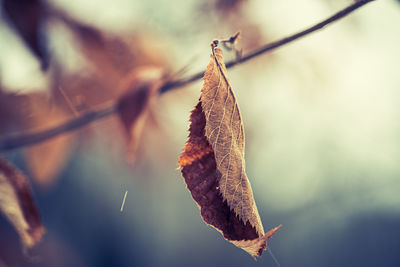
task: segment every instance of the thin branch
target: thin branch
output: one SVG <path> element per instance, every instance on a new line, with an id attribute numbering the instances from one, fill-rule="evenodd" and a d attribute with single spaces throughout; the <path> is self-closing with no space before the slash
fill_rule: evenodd
<path id="1" fill-rule="evenodd" d="M 38 132 L 25 134 L 21 134 L 5 137 L 0 140 L 0 151 L 10 150 L 25 146 L 32 145 L 46 140 L 54 137 L 58 135 L 72 131 L 82 127 L 94 121 L 108 116 L 114 113 L 116 110 L 114 106 L 110 106 L 96 111 L 92 111 L 82 115 L 82 116 L 73 119 L 53 128 Z"/>
<path id="2" fill-rule="evenodd" d="M 61 134 L 75 130 L 92 122 L 108 116 L 116 112 L 116 104 L 96 111 L 89 112 L 53 128 L 38 132 L 23 134 L 25 133 L 5 137 L 0 140 L 0 151 L 6 151 L 38 143 L 49 139 Z M 226 63 L 226 68 L 231 68 L 239 64 L 243 63 L 263 54 L 296 40 L 320 29 L 348 15 L 357 9 L 374 0 L 359 0 L 328 18 L 302 31 L 261 47 L 251 52 L 236 60 L 233 60 Z M 161 94 L 177 88 L 182 87 L 195 81 L 199 80 L 203 77 L 204 71 L 202 71 L 186 78 L 168 82 L 159 90 Z"/>
<path id="3" fill-rule="evenodd" d="M 289 36 L 261 47 L 243 56 L 237 60 L 233 60 L 229 61 L 225 64 L 227 68 L 231 68 L 239 64 L 243 63 L 260 55 L 268 52 L 282 46 L 286 44 L 294 41 L 311 33 L 321 29 L 330 24 L 348 15 L 357 9 L 374 0 L 360 0 L 362 1 L 357 1 L 353 4 L 322 21 L 302 31 Z M 191 76 L 190 77 L 166 83 L 161 89 L 161 93 L 184 86 L 198 80 L 202 78 L 204 74 L 204 70 Z"/>

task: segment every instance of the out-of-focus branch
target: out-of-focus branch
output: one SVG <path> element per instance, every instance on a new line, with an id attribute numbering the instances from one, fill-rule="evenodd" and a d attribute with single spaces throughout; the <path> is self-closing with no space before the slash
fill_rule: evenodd
<path id="1" fill-rule="evenodd" d="M 94 121 L 108 116 L 116 112 L 116 104 L 96 111 L 92 111 L 70 120 L 58 126 L 42 131 L 30 133 L 23 133 L 0 138 L 0 151 L 5 151 L 31 145 L 50 139 L 58 135 L 72 131 L 89 124 Z M 320 29 L 348 15 L 357 9 L 374 0 L 359 0 L 328 18 L 304 30 L 277 41 L 270 43 L 244 55 L 239 59 L 230 61 L 226 63 L 226 67 L 229 68 L 238 65 L 277 48 L 296 40 Z M 184 86 L 203 78 L 204 71 L 203 71 L 186 78 L 170 81 L 164 84 L 160 90 L 161 94 Z"/>
<path id="2" fill-rule="evenodd" d="M 108 106 L 108 107 L 94 111 L 88 112 L 80 116 L 70 120 L 58 126 L 42 131 L 31 133 L 23 133 L 5 137 L 0 139 L 0 151 L 4 151 L 35 144 L 52 138 L 58 135 L 72 131 L 80 128 L 94 121 L 108 116 L 116 112 L 115 106 Z"/>

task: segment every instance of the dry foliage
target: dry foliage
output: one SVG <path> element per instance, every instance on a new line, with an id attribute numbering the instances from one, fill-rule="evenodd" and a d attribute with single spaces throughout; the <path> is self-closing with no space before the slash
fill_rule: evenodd
<path id="1" fill-rule="evenodd" d="M 70 112 L 66 110 L 61 106 L 55 104 L 52 98 L 49 94 L 41 92 L 37 92 L 22 94 L 7 93 L 0 90 L 0 104 L 2 108 L 0 112 L 3 116 L 0 115 L 1 133 L 9 133 L 27 131 L 25 132 L 40 131 L 56 125 L 66 120 L 71 116 Z M 24 155 L 28 166 L 35 180 L 42 186 L 47 187 L 54 183 L 57 176 L 67 163 L 75 145 L 75 134 L 66 134 L 24 149 Z"/>
<path id="2" fill-rule="evenodd" d="M 9 163 L 0 158 L 0 210 L 10 222 L 16 230 L 20 237 L 23 245 L 25 249 L 29 249 L 33 247 L 41 240 L 45 230 L 40 220 L 39 213 L 35 205 L 29 184 L 28 183 L 25 176 Z"/>
<path id="3" fill-rule="evenodd" d="M 265 234 L 257 209 L 250 184 L 245 172 L 244 149 L 244 130 L 242 120 L 236 98 L 227 77 L 226 69 L 222 57 L 222 50 L 214 48 L 204 76 L 204 82 L 199 103 L 192 112 L 189 139 L 178 162 L 188 187 L 195 201 L 199 204 L 204 221 L 214 227 L 222 233 L 226 239 L 247 252 L 254 257 L 259 256 L 266 247 L 266 241 L 278 230 L 279 226 Z"/>
<path id="4" fill-rule="evenodd" d="M 112 114 L 108 119 L 113 121 L 113 126 L 97 124 L 96 128 L 108 141 L 121 143 L 114 124 L 119 123 L 128 140 L 128 150 L 130 159 L 137 155 L 138 143 L 149 143 L 139 141 L 147 118 L 151 118 L 151 103 L 167 84 L 167 90 L 188 84 L 201 78 L 202 72 L 187 78 L 179 77 L 175 80 L 165 81 L 169 66 L 165 56 L 169 51 L 154 49 L 151 44 L 160 42 L 143 30 L 123 35 L 106 32 L 76 20 L 67 14 L 51 6 L 50 2 L 37 0 L 3 0 L 3 6 L 9 21 L 26 45 L 41 62 L 43 69 L 48 67 L 50 58 L 46 46 L 42 24 L 51 21 L 63 24 L 72 34 L 81 55 L 90 70 L 72 72 L 62 68 L 61 60 L 53 59 L 49 74 L 52 84 L 48 92 L 17 94 L 0 89 L 0 134 L 5 136 L 3 143 L 19 141 L 21 146 L 32 143 L 10 136 L 16 133 L 30 133 L 21 137 L 43 135 L 41 142 L 23 149 L 27 166 L 40 185 L 49 185 L 67 163 L 77 142 L 77 134 L 66 134 L 66 132 L 88 124 L 95 119 L 87 119 L 85 115 L 97 115 L 96 119 Z M 245 142 L 243 122 L 235 95 L 229 82 L 221 50 L 213 43 L 210 61 L 204 74 L 204 81 L 199 102 L 192 112 L 189 137 L 178 163 L 190 193 L 200 208 L 203 220 L 221 232 L 224 238 L 254 257 L 260 256 L 267 246 L 267 241 L 281 226 L 276 227 L 265 233 L 253 196 L 252 190 L 245 171 Z M 244 31 L 242 48 L 259 47 L 245 55 L 235 46 L 239 33 L 222 42 L 226 48 L 237 52 L 236 60 L 226 64 L 230 67 L 244 62 L 315 31 L 343 17 L 372 0 L 358 1 L 331 17 L 303 31 L 273 43 L 260 47 L 262 36 L 260 28 L 249 19 L 243 7 L 246 0 L 213 0 L 211 5 L 218 18 L 230 32 Z M 26 250 L 32 248 L 41 240 L 45 230 L 42 224 L 26 177 L 8 162 L 0 158 L 0 211 L 10 222 L 18 234 Z M 72 127 L 52 135 L 46 135 L 49 131 L 60 130 L 59 125 Z M 72 122 L 80 126 L 62 123 L 74 117 L 78 119 Z M 208 15 L 207 23 L 215 24 Z M 0 266 L 5 261 L 0 257 Z M 90 136 L 87 131 L 82 137 Z"/>
<path id="5" fill-rule="evenodd" d="M 64 77 L 61 73 L 59 83 L 62 83 L 64 89 L 72 99 L 79 96 L 88 108 L 111 100 L 115 100 L 121 96 L 121 93 L 125 93 L 126 87 L 126 81 L 130 79 L 138 72 L 142 72 L 140 68 L 150 66 L 168 69 L 168 65 L 165 57 L 161 51 L 154 49 L 151 44 L 160 42 L 152 37 L 150 32 L 132 31 L 121 34 L 117 34 L 99 29 L 93 26 L 78 21 L 72 17 L 65 13 L 57 10 L 54 15 L 54 18 L 63 23 L 71 32 L 74 37 L 82 55 L 89 64 L 92 69 L 87 71 L 84 75 L 80 73 L 76 73 L 73 77 Z"/>

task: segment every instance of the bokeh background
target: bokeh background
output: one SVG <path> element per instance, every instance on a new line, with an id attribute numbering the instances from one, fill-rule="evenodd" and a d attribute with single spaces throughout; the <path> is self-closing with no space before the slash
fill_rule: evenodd
<path id="1" fill-rule="evenodd" d="M 380 0 L 371 3 L 325 29 L 229 70 L 229 77 L 237 95 L 245 125 L 247 171 L 265 230 L 282 224 L 282 228 L 267 244 L 281 266 L 400 266 L 400 6 L 398 1 Z M 1 153 L 29 176 L 47 233 L 30 261 L 22 257 L 17 235 L 4 218 L 0 216 L 0 247 L 8 253 L 10 266 L 75 266 L 79 267 L 132 266 L 278 266 L 268 251 L 256 262 L 243 251 L 226 242 L 218 232 L 203 223 L 198 208 L 187 189 L 176 163 L 187 136 L 189 112 L 197 102 L 201 86 L 199 81 L 188 86 L 163 94 L 152 103 L 151 111 L 132 164 L 127 163 L 124 149 L 126 144 L 120 125 L 114 117 L 95 122 L 89 126 L 42 145 Z M 146 66 L 158 67 L 179 75 L 187 75 L 204 69 L 209 59 L 211 40 L 230 36 L 241 30 L 239 45 L 244 52 L 293 33 L 317 22 L 352 3 L 348 0 L 315 0 L 283 1 L 261 0 L 154 1 L 102 0 L 49 0 L 47 5 L 61 14 L 64 19 L 50 18 L 43 26 L 51 59 L 49 70 L 42 71 L 40 62 L 24 43 L 2 11 L 0 27 L 0 74 L 2 98 L 11 92 L 30 96 L 49 97 L 63 109 L 63 114 L 54 118 L 44 111 L 23 110 L 19 104 L 7 109 L 2 120 L 24 119 L 24 128 L 0 126 L 2 135 L 31 129 L 30 116 L 37 117 L 35 126 L 45 128 L 110 102 L 118 96 L 118 83 L 132 70 Z M 99 47 L 97 39 L 89 40 L 89 34 L 73 27 L 80 24 L 108 37 L 107 45 Z M 120 208 L 126 189 L 128 193 L 123 213 Z M 226 59 L 234 59 L 234 52 L 224 51 Z M 65 97 L 74 107 L 72 111 L 65 101 Z"/>

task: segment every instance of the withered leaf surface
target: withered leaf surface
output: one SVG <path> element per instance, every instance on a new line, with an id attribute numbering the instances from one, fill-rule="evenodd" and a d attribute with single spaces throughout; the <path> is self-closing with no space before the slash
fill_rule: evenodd
<path id="1" fill-rule="evenodd" d="M 18 132 L 36 132 L 48 129 L 66 121 L 71 117 L 68 111 L 57 103 L 45 92 L 31 92 L 24 94 L 16 94 L 8 92 L 2 92 L 0 89 L 0 135 L 9 135 Z M 67 164 L 70 157 L 76 144 L 76 133 L 67 133 L 49 140 L 30 146 L 24 148 L 23 151 L 26 162 L 34 180 L 42 187 L 47 187 L 54 185 L 60 173 Z"/>
<path id="2" fill-rule="evenodd" d="M 40 185 L 45 188 L 55 184 L 59 175 L 68 163 L 76 144 L 76 135 L 73 133 L 68 133 L 35 145 L 24 148 L 24 154 L 26 161 L 35 181 Z M 30 118 L 26 120 L 25 126 L 34 131 L 38 131 L 48 129 L 66 121 L 70 116 L 65 110 L 58 106 L 56 106 L 54 102 L 45 95 L 39 94 L 35 95 L 31 94 L 30 100 L 26 108 L 29 109 Z"/>
<path id="3" fill-rule="evenodd" d="M 35 205 L 31 190 L 25 176 L 9 163 L 4 160 L 5 159 L 0 158 L 0 210 L 10 222 L 13 225 L 21 239 L 23 245 L 25 249 L 32 248 L 41 240 L 45 230 L 41 222 L 38 211 Z"/>
<path id="4" fill-rule="evenodd" d="M 132 163 L 138 146 L 138 141 L 142 133 L 146 119 L 148 114 L 150 101 L 157 93 L 162 83 L 161 79 L 163 74 L 162 74 L 161 69 L 154 67 L 150 67 L 146 68 L 142 68 L 134 71 L 126 80 L 123 85 L 125 93 L 118 99 L 117 109 L 118 115 L 124 127 L 128 137 L 129 142 L 128 149 L 128 158 Z"/>
<path id="5" fill-rule="evenodd" d="M 266 249 L 266 241 L 279 229 L 280 225 L 265 234 L 254 200 L 251 187 L 245 172 L 244 151 L 244 131 L 241 116 L 235 96 L 230 85 L 220 49 L 213 47 L 213 53 L 204 76 L 204 82 L 201 92 L 200 101 L 192 112 L 190 119 L 189 139 L 179 160 L 183 177 L 194 199 L 200 207 L 202 216 L 205 222 L 211 225 L 223 234 L 225 238 L 254 257 L 260 256 L 262 251 Z"/>

